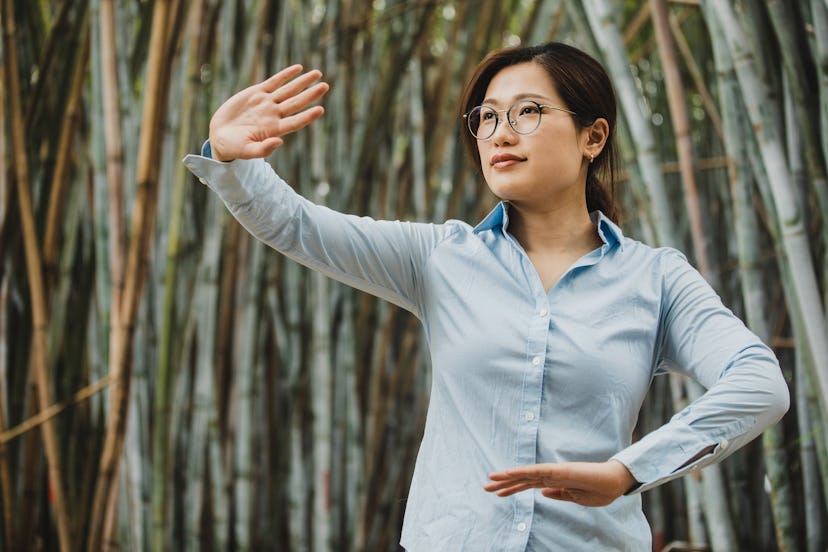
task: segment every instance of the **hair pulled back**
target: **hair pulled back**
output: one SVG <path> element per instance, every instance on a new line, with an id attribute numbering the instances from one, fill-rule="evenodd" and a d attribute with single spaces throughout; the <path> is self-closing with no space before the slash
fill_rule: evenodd
<path id="1" fill-rule="evenodd" d="M 462 96 L 461 114 L 466 113 L 482 102 L 490 82 L 499 71 L 506 67 L 527 62 L 538 63 L 549 75 L 556 91 L 564 103 L 564 107 L 576 113 L 573 117 L 577 123 L 583 127 L 589 126 L 598 118 L 603 118 L 608 122 L 609 132 L 605 147 L 589 166 L 586 184 L 586 202 L 589 211 L 600 210 L 613 221 L 618 222 L 619 214 L 614 201 L 618 156 L 615 142 L 616 120 L 616 98 L 610 79 L 602 65 L 592 57 L 577 48 L 558 42 L 550 42 L 539 46 L 505 48 L 491 53 L 477 67 Z M 478 170 L 482 167 L 476 139 L 468 132 L 463 132 L 463 140 L 466 148 Z"/>

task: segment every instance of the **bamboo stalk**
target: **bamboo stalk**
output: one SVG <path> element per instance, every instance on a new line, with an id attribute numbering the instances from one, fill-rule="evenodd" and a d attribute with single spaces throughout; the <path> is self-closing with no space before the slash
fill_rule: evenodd
<path id="1" fill-rule="evenodd" d="M 14 7 L 12 0 L 4 0 L 2 5 L 3 31 L 3 43 L 6 59 L 4 76 L 10 107 L 12 141 L 14 150 L 14 166 L 26 258 L 32 313 L 32 324 L 33 380 L 37 382 L 38 400 L 42 409 L 52 403 L 47 351 L 48 318 L 40 252 L 30 190 L 28 162 L 25 146 L 26 140 L 21 103 L 16 38 Z M 47 422 L 41 426 L 49 470 L 49 479 L 54 499 L 54 511 L 59 543 L 62 552 L 73 551 L 70 519 L 65 498 L 57 434 L 53 423 Z"/>
<path id="2" fill-rule="evenodd" d="M 163 73 L 168 73 L 171 65 L 163 59 L 167 42 L 167 29 L 170 17 L 170 2 L 159 0 L 154 4 L 150 56 L 147 71 L 147 84 L 139 149 L 136 197 L 133 210 L 130 248 L 126 267 L 124 292 L 121 300 L 120 313 L 110 339 L 110 368 L 113 385 L 111 396 L 111 415 L 106 434 L 94 499 L 88 544 L 89 552 L 97 552 L 101 547 L 104 536 L 104 519 L 114 505 L 111 501 L 111 488 L 115 482 L 122 450 L 127 414 L 131 373 L 132 342 L 138 305 L 146 275 L 146 266 L 155 207 L 153 202 L 157 180 L 153 180 L 159 143 L 159 136 Z"/>
<path id="3" fill-rule="evenodd" d="M 670 246 L 677 245 L 676 237 L 664 183 L 658 164 L 656 143 L 650 125 L 641 109 L 638 92 L 630 69 L 630 65 L 619 30 L 613 25 L 613 13 L 607 0 L 584 0 L 582 6 L 575 2 L 570 2 L 570 6 L 580 11 L 584 20 L 588 22 L 591 33 L 600 47 L 606 61 L 608 70 L 613 80 L 622 112 L 632 135 L 636 137 L 636 160 L 644 182 L 647 188 L 651 205 L 650 209 L 656 233 L 656 242 L 661 245 Z"/>
<path id="4" fill-rule="evenodd" d="M 70 34 L 69 20 L 72 14 L 71 10 L 74 0 L 61 0 L 61 4 L 54 17 L 39 58 L 36 63 L 39 70 L 39 77 L 35 83 L 27 104 L 24 119 L 24 126 L 28 135 L 33 132 L 32 123 L 39 104 L 43 101 L 45 91 L 48 90 L 47 83 L 54 83 L 52 77 L 54 73 L 54 63 L 62 53 L 60 47 L 59 36 Z"/>
<path id="5" fill-rule="evenodd" d="M 710 0 L 718 19 L 726 30 L 725 35 L 735 64 L 737 77 L 762 153 L 761 159 L 769 178 L 770 188 L 778 215 L 781 232 L 781 242 L 793 282 L 792 289 L 797 306 L 803 317 L 803 343 L 815 366 L 815 382 L 818 387 L 821 406 L 828 418 L 828 340 L 828 329 L 816 280 L 806 232 L 795 198 L 786 184 L 788 178 L 784 153 L 778 139 L 779 133 L 763 116 L 762 107 L 767 101 L 762 93 L 763 88 L 756 71 L 751 53 L 745 50 L 745 36 L 731 5 L 723 0 Z"/>
<path id="6" fill-rule="evenodd" d="M 694 166 L 694 157 L 690 133 L 689 117 L 687 111 L 687 104 L 670 27 L 666 0 L 649 0 L 651 14 L 666 84 L 668 101 L 678 153 L 687 212 L 689 218 L 694 255 L 701 274 L 709 282 L 715 282 L 707 252 L 707 246 L 704 233 Z"/>
<path id="7" fill-rule="evenodd" d="M 687 69 L 691 76 L 697 90 L 702 99 L 707 114 L 719 138 L 724 141 L 724 136 L 721 117 L 715 102 L 704 80 L 701 69 L 696 62 L 688 42 L 675 15 L 670 13 L 668 18 L 673 37 Z"/>
<path id="8" fill-rule="evenodd" d="M 738 92 L 732 65 L 723 43 L 724 38 L 718 25 L 712 24 L 710 28 L 716 64 L 718 71 L 719 94 L 724 120 L 725 144 L 729 157 L 728 174 L 733 206 L 734 226 L 738 247 L 742 294 L 749 327 L 765 342 L 769 341 L 771 334 L 764 310 L 767 300 L 763 291 L 759 248 L 756 238 L 759 229 L 753 208 L 754 202 L 749 167 L 744 164 L 749 157 L 738 119 L 740 113 L 737 101 Z M 791 532 L 791 506 L 788 486 L 784 473 L 784 453 L 780 426 L 767 429 L 763 437 L 766 468 L 772 484 L 771 503 L 778 544 L 782 550 L 796 550 L 795 539 Z"/>
<path id="9" fill-rule="evenodd" d="M 120 119 L 121 119 L 118 80 L 115 11 L 114 0 L 100 0 L 99 15 L 100 36 L 101 86 L 103 96 L 104 130 L 106 146 L 106 169 L 108 188 L 109 207 L 107 211 L 109 219 L 109 254 L 111 289 L 110 318 L 112 330 L 120 317 L 121 294 L 123 287 L 123 258 L 126 247 L 124 224 L 124 208 L 123 191 L 124 185 L 123 168 L 124 158 Z"/>
<path id="10" fill-rule="evenodd" d="M 171 392 L 174 381 L 173 339 L 181 333 L 175 330 L 176 315 L 175 302 L 178 289 L 179 257 L 181 249 L 181 229 L 183 216 L 185 192 L 190 183 L 185 173 L 186 167 L 179 165 L 174 179 L 168 231 L 167 258 L 164 282 L 158 366 L 155 381 L 156 388 L 154 414 L 156 421 L 169 419 L 171 406 L 170 401 Z M 166 548 L 168 496 L 171 477 L 168 459 L 170 458 L 169 424 L 159 423 L 154 425 L 153 446 L 153 483 L 152 500 L 154 549 Z M 204 0 L 198 0 L 192 4 L 190 40 L 185 83 L 180 105 L 182 116 L 179 126 L 178 147 L 176 158 L 180 159 L 189 151 L 192 140 L 195 89 L 199 80 L 199 46 L 204 7 Z"/>
<path id="11" fill-rule="evenodd" d="M 38 503 L 36 503 L 38 492 L 38 483 L 42 481 L 40 476 L 41 448 L 41 440 L 31 433 L 24 437 L 23 451 L 22 498 L 20 502 L 19 527 L 16 537 L 17 543 L 24 543 L 33 542 Z M 28 396 L 28 408 L 30 417 L 36 415 L 38 402 L 37 395 L 37 385 L 31 380 L 25 392 Z"/>
<path id="12" fill-rule="evenodd" d="M 0 444 L 4 445 L 10 441 L 43 424 L 55 417 L 70 406 L 77 404 L 87 399 L 96 393 L 106 388 L 110 382 L 109 375 L 92 384 L 87 386 L 65 399 L 49 406 L 16 426 L 0 433 Z"/>
<path id="13" fill-rule="evenodd" d="M 59 139 L 56 164 L 50 188 L 50 194 L 46 220 L 46 227 L 43 250 L 43 261 L 48 287 L 53 289 L 54 285 L 58 248 L 58 230 L 61 219 L 64 192 L 68 184 L 70 155 L 73 145 L 73 136 L 81 116 L 80 109 L 80 100 L 89 60 L 90 35 L 87 17 L 82 27 L 82 43 L 75 61 L 75 72 L 73 76 L 66 108 L 66 112 Z"/>
<path id="14" fill-rule="evenodd" d="M 7 446 L 2 437 L 6 432 L 6 418 L 7 414 L 5 374 L 4 360 L 0 360 L 0 487 L 2 487 L 2 494 L 0 494 L 0 507 L 3 511 L 3 542 L 7 550 L 14 550 L 15 540 L 15 529 L 13 521 L 13 513 L 15 505 L 15 501 L 12 493 L 13 487 L 11 472 L 9 464 L 9 455 Z M 5 313 L 6 301 L 7 280 L 0 281 L 0 309 Z M 4 340 L 5 329 L 4 317 L 0 317 L 0 340 Z M 0 344 L 0 359 L 6 359 L 5 344 Z"/>

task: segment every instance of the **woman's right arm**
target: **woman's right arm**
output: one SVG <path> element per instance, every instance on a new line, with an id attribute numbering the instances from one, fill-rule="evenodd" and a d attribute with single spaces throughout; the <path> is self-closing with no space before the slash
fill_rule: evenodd
<path id="1" fill-rule="evenodd" d="M 237 160 L 226 164 L 203 156 L 188 155 L 184 160 L 185 165 L 204 183 L 217 193 L 233 215 L 252 235 L 292 259 L 337 280 L 392 302 L 419 316 L 422 296 L 419 281 L 420 269 L 435 246 L 448 229 L 443 225 L 383 221 L 343 214 L 313 203 L 299 195 L 275 173 L 270 165 L 263 160 Z"/>
<path id="2" fill-rule="evenodd" d="M 317 70 L 300 75 L 302 67 L 297 65 L 283 70 L 265 81 L 240 92 L 225 102 L 215 113 L 210 124 L 209 155 L 185 157 L 184 163 L 201 181 L 217 193 L 233 215 L 251 234 L 287 256 L 330 277 L 388 300 L 419 315 L 422 295 L 418 275 L 430 252 L 446 231 L 446 226 L 373 220 L 369 218 L 342 214 L 312 203 L 294 192 L 263 159 L 283 143 L 282 136 L 303 128 L 321 116 L 325 110 L 320 106 L 308 107 L 328 90 L 326 83 L 313 84 L 322 75 Z"/>

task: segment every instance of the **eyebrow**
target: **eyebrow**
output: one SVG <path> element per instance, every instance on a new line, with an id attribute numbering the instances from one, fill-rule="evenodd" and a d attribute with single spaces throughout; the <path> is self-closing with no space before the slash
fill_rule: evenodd
<path id="1" fill-rule="evenodd" d="M 518 94 L 512 98 L 512 101 L 517 101 L 529 98 L 542 98 L 551 101 L 549 97 L 539 93 L 526 92 Z M 493 104 L 497 105 L 500 103 L 495 99 L 491 98 L 487 98 L 482 101 L 482 104 Z"/>

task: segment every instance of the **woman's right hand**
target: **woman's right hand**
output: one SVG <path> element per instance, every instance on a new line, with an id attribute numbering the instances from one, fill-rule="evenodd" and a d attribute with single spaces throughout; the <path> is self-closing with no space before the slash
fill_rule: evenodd
<path id="1" fill-rule="evenodd" d="M 302 65 L 294 65 L 282 70 L 261 83 L 249 87 L 237 93 L 220 106 L 211 119 L 209 133 L 212 156 L 216 160 L 225 161 L 266 157 L 283 144 L 282 136 L 299 130 L 320 117 L 324 112 L 323 106 L 306 107 L 326 94 L 329 88 L 327 83 L 321 82 L 311 85 L 321 77 L 321 72 L 314 70 L 302 74 Z"/>

